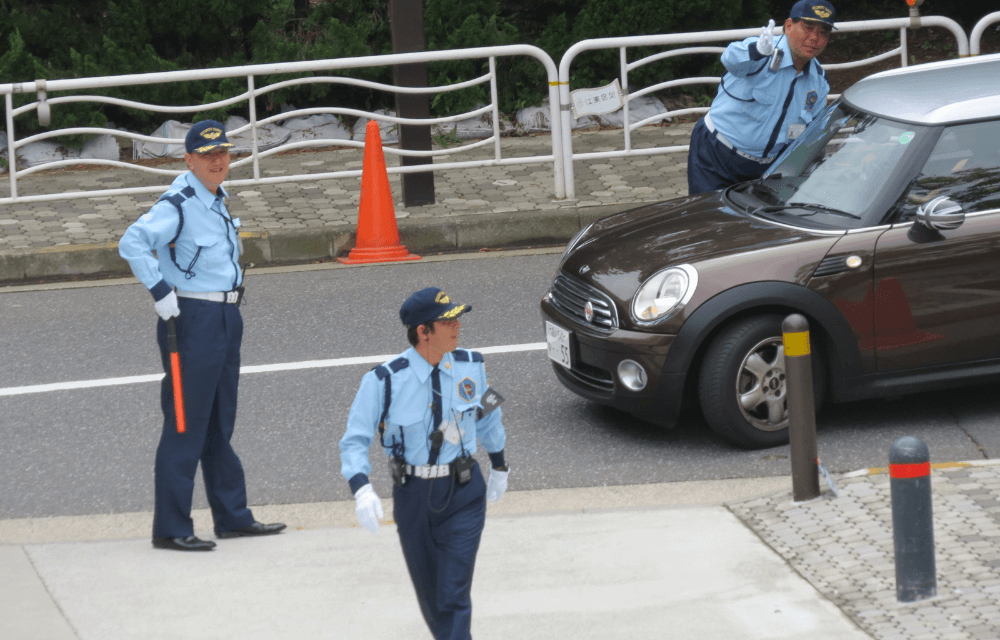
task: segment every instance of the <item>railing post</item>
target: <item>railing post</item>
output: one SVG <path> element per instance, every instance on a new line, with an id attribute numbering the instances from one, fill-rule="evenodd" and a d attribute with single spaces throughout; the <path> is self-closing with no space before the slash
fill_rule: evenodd
<path id="1" fill-rule="evenodd" d="M 14 138 L 15 132 L 12 111 L 13 113 L 13 102 L 11 93 L 5 94 L 8 156 L 8 165 L 11 196 L 13 200 L 18 197 L 16 177 L 16 162 Z"/>
<path id="2" fill-rule="evenodd" d="M 628 47 L 622 46 L 620 49 L 620 69 L 622 83 L 623 115 L 624 149 L 627 152 L 631 151 L 630 110 L 629 97 L 628 69 L 626 52 Z"/>
<path id="3" fill-rule="evenodd" d="M 815 407 L 808 320 L 800 314 L 790 314 L 782 323 L 788 416 L 794 502 L 803 502 L 819 497 L 818 461 L 815 416 Z"/>
<path id="4" fill-rule="evenodd" d="M 501 134 L 500 119 L 498 103 L 498 93 L 496 77 L 496 60 L 495 56 L 491 56 L 489 60 L 491 101 L 492 105 L 492 115 L 494 142 L 494 158 L 497 162 L 501 160 Z"/>
<path id="5" fill-rule="evenodd" d="M 255 83 L 253 74 L 247 75 L 248 97 L 248 109 L 250 118 L 251 132 L 251 149 L 254 180 L 260 180 L 260 170 L 258 152 L 258 140 L 257 121 L 255 97 Z"/>
<path id="6" fill-rule="evenodd" d="M 570 109 L 571 101 L 570 97 L 568 67 L 564 74 L 561 64 L 558 79 L 558 103 L 552 112 L 558 115 L 559 123 L 552 122 L 553 129 L 557 124 L 561 127 L 562 137 L 562 143 L 563 165 L 565 180 L 564 186 L 567 199 L 571 200 L 575 199 L 574 168 L 573 163 L 571 113 Z"/>
<path id="7" fill-rule="evenodd" d="M 898 602 L 909 602 L 936 596 L 936 577 L 929 453 L 926 443 L 914 436 L 904 436 L 894 442 L 889 453 L 889 466 L 896 575 L 896 592 Z"/>

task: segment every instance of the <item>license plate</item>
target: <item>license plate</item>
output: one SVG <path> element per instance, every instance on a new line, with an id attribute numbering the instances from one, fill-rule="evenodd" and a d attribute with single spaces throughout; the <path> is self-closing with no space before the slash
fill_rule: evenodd
<path id="1" fill-rule="evenodd" d="M 550 359 L 568 369 L 572 367 L 570 343 L 570 331 L 566 330 L 551 322 L 545 321 L 546 328 L 547 348 L 547 354 Z"/>

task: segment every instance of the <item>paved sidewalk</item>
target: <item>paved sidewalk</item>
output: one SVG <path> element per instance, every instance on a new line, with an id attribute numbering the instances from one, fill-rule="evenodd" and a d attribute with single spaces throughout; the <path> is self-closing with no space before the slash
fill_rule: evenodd
<path id="1" fill-rule="evenodd" d="M 413 254 L 514 246 L 563 244 L 584 224 L 609 213 L 687 194 L 685 153 L 675 153 L 575 163 L 577 200 L 556 201 L 551 163 L 456 170 L 435 173 L 436 204 L 409 208 L 397 204 L 396 211 L 401 240 Z M 146 194 L 0 206 L 0 282 L 114 271 L 127 274 L 127 266 L 118 258 L 115 244 L 127 226 L 154 203 L 159 194 Z M 361 178 L 230 188 L 232 212 L 241 219 L 247 262 L 265 264 L 323 259 L 345 254 L 352 245 L 357 222 Z M 168 185 L 173 178 L 124 169 L 102 170 L 42 171 L 18 181 L 20 196 L 86 190 Z M 361 169 L 363 151 L 355 149 L 278 154 L 262 161 L 261 177 Z M 693 124 L 677 124 L 634 131 L 633 148 L 687 145 Z M 622 130 L 574 132 L 575 152 L 609 151 L 624 148 Z M 502 139 L 503 158 L 551 154 L 551 138 L 547 134 Z M 492 158 L 492 147 L 473 150 L 460 156 L 464 160 Z M 391 190 L 398 203 L 402 198 L 399 176 L 390 176 Z M 252 177 L 251 168 L 243 166 L 230 172 L 233 180 Z M 9 179 L 0 176 L 0 196 L 10 196 Z M 159 168 L 186 169 L 182 160 Z M 389 156 L 391 166 L 399 161 Z"/>
<path id="2" fill-rule="evenodd" d="M 791 478 L 783 477 L 596 488 L 511 492 L 490 508 L 473 589 L 475 638 L 602 638 L 667 637 L 732 640 L 821 638 L 851 640 L 1000 639 L 1000 465 L 982 461 L 932 471 L 938 597 L 907 604 L 897 604 L 888 476 L 865 472 L 837 477 L 840 498 L 828 492 L 811 503 L 791 503 Z M 152 640 L 182 637 L 196 639 L 427 638 L 390 520 L 374 536 L 355 525 L 352 502 L 254 507 L 260 519 L 287 521 L 290 530 L 273 538 L 224 541 L 209 555 L 153 550 L 148 540 L 149 513 L 0 521 L 0 612 L 5 640 Z M 196 531 L 211 531 L 208 512 L 195 512 Z"/>
<path id="3" fill-rule="evenodd" d="M 897 604 L 889 476 L 883 472 L 839 479 L 840 498 L 825 494 L 822 499 L 803 504 L 792 504 L 787 492 L 731 506 L 731 510 L 807 580 L 876 639 L 883 640 L 995 640 L 1000 637 L 1000 460 L 983 460 L 968 466 L 934 469 L 931 479 L 938 596 L 909 604 Z"/>
<path id="4" fill-rule="evenodd" d="M 812 636 L 836 640 L 863 640 L 869 637 L 777 556 L 719 502 L 789 486 L 788 477 L 510 493 L 490 508 L 473 586 L 473 636 L 481 640 L 509 638 L 697 638 L 701 640 L 792 640 Z M 146 534 L 123 538 L 119 529 L 107 540 L 29 542 L 0 547 L 0 619 L 7 625 L 4 640 L 151 640 L 240 638 L 250 640 L 350 639 L 383 640 L 429 637 L 418 610 L 392 522 L 384 522 L 375 536 L 355 525 L 352 502 L 254 508 L 261 519 L 288 521 L 290 530 L 274 538 L 225 540 L 211 553 L 197 554 L 153 550 Z M 33 529 L 29 538 L 46 539 L 61 530 L 64 536 L 82 528 L 102 536 L 92 526 L 99 517 L 61 519 L 57 526 L 44 521 L 0 523 L 0 536 L 10 539 Z M 120 527 L 148 530 L 150 513 L 106 518 Z M 197 513 L 196 530 L 206 531 L 208 514 Z"/>

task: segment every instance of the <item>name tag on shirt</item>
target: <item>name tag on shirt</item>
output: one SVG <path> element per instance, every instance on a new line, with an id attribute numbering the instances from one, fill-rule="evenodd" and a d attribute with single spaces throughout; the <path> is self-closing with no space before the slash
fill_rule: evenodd
<path id="1" fill-rule="evenodd" d="M 805 131 L 806 125 L 804 124 L 791 124 L 788 128 L 787 136 L 789 140 L 793 140 L 797 138 Z"/>
<path id="2" fill-rule="evenodd" d="M 239 254 L 242 256 L 244 252 L 242 238 L 238 230 L 241 226 L 241 222 L 239 218 L 232 218 L 233 226 L 236 231 Z"/>

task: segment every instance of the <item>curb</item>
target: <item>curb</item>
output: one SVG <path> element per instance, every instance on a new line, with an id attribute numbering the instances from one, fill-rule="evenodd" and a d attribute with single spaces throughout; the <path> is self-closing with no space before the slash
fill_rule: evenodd
<path id="1" fill-rule="evenodd" d="M 931 470 L 936 470 L 958 468 L 981 467 L 1000 465 L 1000 459 L 987 459 L 981 460 L 953 462 L 931 463 L 930 466 Z M 840 478 L 851 478 L 886 474 L 890 471 L 888 467 L 872 467 L 849 472 L 841 475 Z"/>
<path id="2" fill-rule="evenodd" d="M 397 222 L 401 242 L 410 252 L 418 254 L 477 250 L 485 247 L 512 248 L 563 244 L 587 224 L 601 217 L 641 206 L 644 202 L 556 209 L 475 214 L 446 217 L 403 218 Z M 128 276 L 131 272 L 126 262 L 118 255 L 117 242 L 0 250 L 0 285 L 15 285 L 43 278 L 85 276 L 98 274 Z M 343 224 L 312 229 L 248 231 L 240 233 L 244 246 L 243 261 L 257 267 L 316 260 L 328 260 L 347 254 L 354 246 L 356 229 L 354 225 Z"/>

